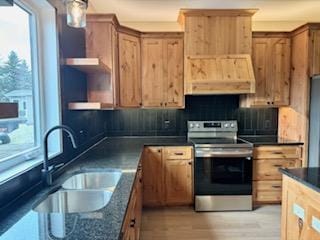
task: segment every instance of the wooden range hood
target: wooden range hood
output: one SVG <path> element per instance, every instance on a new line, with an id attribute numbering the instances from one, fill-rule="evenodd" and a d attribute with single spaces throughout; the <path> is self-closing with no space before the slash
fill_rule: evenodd
<path id="1" fill-rule="evenodd" d="M 185 90 L 184 88 L 185 95 L 235 94 L 255 93 L 255 81 L 253 68 L 251 59 L 252 43 L 252 37 L 251 20 L 252 16 L 258 9 L 181 9 L 178 20 L 185 30 L 185 68 L 184 72 Z"/>

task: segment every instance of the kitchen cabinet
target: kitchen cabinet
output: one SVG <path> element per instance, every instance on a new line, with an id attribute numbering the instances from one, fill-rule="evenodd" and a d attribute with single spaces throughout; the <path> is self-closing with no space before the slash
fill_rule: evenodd
<path id="1" fill-rule="evenodd" d="M 262 146 L 254 148 L 253 171 L 253 198 L 255 204 L 274 203 L 281 203 L 282 183 L 282 176 L 279 171 L 279 168 L 294 168 L 301 167 L 301 146 Z"/>
<path id="2" fill-rule="evenodd" d="M 168 35 L 164 34 L 159 35 L 149 34 L 143 34 L 142 38 L 142 103 L 143 107 L 150 108 L 165 107 L 170 108 L 184 108 L 183 82 L 183 39 L 181 34 Z"/>
<path id="3" fill-rule="evenodd" d="M 320 220 L 320 196 L 319 192 L 317 192 L 289 177 L 285 175 L 283 177 L 282 211 L 281 222 L 281 240 L 315 240 L 320 239 L 320 230 L 319 226 Z"/>
<path id="4" fill-rule="evenodd" d="M 290 101 L 290 106 L 279 108 L 278 133 L 280 137 L 299 141 L 304 143 L 303 150 L 303 165 L 304 167 L 308 166 L 309 132 L 310 94 L 310 78 L 315 75 L 320 73 L 320 63 L 319 59 L 320 51 L 320 25 L 316 23 L 310 23 L 302 26 L 295 30 L 291 34 L 291 64 Z"/>
<path id="5" fill-rule="evenodd" d="M 140 42 L 140 38 L 136 36 L 130 35 L 126 33 L 119 33 L 119 77 L 120 99 L 120 107 L 139 107 L 142 105 L 141 92 L 141 71 Z"/>
<path id="6" fill-rule="evenodd" d="M 241 101 L 242 106 L 247 107 L 277 107 L 289 105 L 290 75 L 291 53 L 291 41 L 288 35 L 286 35 L 275 37 L 271 34 L 266 34 L 262 35 L 254 36 L 252 46 L 252 59 L 256 82 L 256 93 L 244 96 Z"/>
<path id="7" fill-rule="evenodd" d="M 135 180 L 134 185 L 129 202 L 124 222 L 122 229 L 122 240 L 139 240 L 140 238 L 141 219 L 142 213 L 142 170 L 141 163 L 138 168 L 138 169 Z"/>
<path id="8" fill-rule="evenodd" d="M 144 206 L 152 207 L 159 206 L 182 205 L 189 205 L 193 203 L 192 182 L 192 176 L 193 154 L 192 147 L 146 147 L 143 156 L 143 173 L 144 171 L 143 179 L 144 183 L 143 200 Z"/>

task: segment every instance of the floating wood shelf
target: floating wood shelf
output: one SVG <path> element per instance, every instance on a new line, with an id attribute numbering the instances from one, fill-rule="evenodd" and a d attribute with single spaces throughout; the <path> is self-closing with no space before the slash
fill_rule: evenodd
<path id="1" fill-rule="evenodd" d="M 113 105 L 109 103 L 91 102 L 71 102 L 73 103 L 69 103 L 68 106 L 69 110 L 110 110 L 114 109 L 114 107 Z"/>
<path id="2" fill-rule="evenodd" d="M 0 119 L 9 118 L 17 118 L 18 116 L 18 103 L 0 103 Z"/>
<path id="3" fill-rule="evenodd" d="M 94 73 L 109 73 L 111 72 L 111 68 L 103 63 L 104 62 L 101 62 L 99 58 L 68 58 L 64 61 L 66 65 L 74 68 L 80 71 L 91 74 Z"/>

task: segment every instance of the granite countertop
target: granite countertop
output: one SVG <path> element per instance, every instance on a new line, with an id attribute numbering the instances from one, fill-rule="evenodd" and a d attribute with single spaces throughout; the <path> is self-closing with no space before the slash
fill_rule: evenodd
<path id="1" fill-rule="evenodd" d="M 312 189 L 320 193 L 320 168 L 318 167 L 314 167 L 310 168 L 306 168 L 284 169 L 280 169 L 280 172 L 294 179 Z"/>
<path id="2" fill-rule="evenodd" d="M 124 219 L 138 165 L 144 146 L 147 145 L 159 146 L 190 145 L 187 141 L 185 137 L 120 137 L 118 138 L 107 138 L 91 150 L 86 155 L 66 166 L 65 172 L 54 182 L 54 186 L 43 189 L 31 197 L 23 200 L 23 206 L 17 206 L 8 216 L 1 216 L 0 225 L 0 240 L 24 240 L 63 239 L 81 239 L 118 240 L 120 236 L 122 224 Z M 32 210 L 36 205 L 50 193 L 76 172 L 96 169 L 101 170 L 110 168 L 122 170 L 122 175 L 109 203 L 101 209 L 93 212 L 85 213 L 71 213 L 65 214 L 53 213 L 49 214 L 45 213 L 38 213 Z"/>
<path id="3" fill-rule="evenodd" d="M 273 145 L 303 145 L 303 143 L 301 142 L 288 139 L 280 138 L 277 136 L 272 136 L 254 135 L 244 135 L 238 137 L 240 138 L 254 144 L 254 146 Z"/>

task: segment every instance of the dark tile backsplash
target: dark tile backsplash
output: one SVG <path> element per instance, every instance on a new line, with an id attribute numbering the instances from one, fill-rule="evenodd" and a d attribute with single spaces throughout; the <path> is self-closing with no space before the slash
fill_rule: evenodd
<path id="1" fill-rule="evenodd" d="M 108 136 L 177 136 L 186 135 L 187 129 L 187 120 L 237 120 L 239 125 L 239 135 L 277 135 L 278 121 L 278 109 L 239 108 L 239 96 L 229 95 L 222 96 L 186 96 L 186 108 L 179 110 L 145 109 L 131 109 L 111 111 L 105 112 L 105 129 Z"/>

